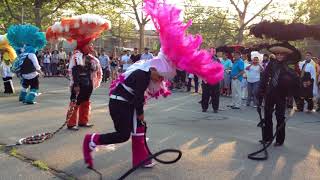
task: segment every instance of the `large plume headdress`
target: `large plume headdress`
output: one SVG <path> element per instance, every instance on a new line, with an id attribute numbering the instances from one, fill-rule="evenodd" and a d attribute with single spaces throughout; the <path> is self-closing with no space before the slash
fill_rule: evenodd
<path id="1" fill-rule="evenodd" d="M 77 43 L 77 49 L 81 50 L 92 41 L 99 37 L 101 33 L 111 27 L 111 23 L 102 17 L 98 15 L 92 14 L 85 14 L 67 18 L 62 18 L 61 22 L 57 22 L 51 26 L 47 29 L 46 36 L 49 41 L 56 41 L 60 39 L 64 39 L 70 42 L 75 40 Z"/>
<path id="2" fill-rule="evenodd" d="M 39 30 L 40 29 L 35 26 L 31 25 L 14 25 L 9 27 L 7 34 L 7 39 L 8 39 L 11 46 L 16 50 L 18 54 L 22 52 L 21 49 L 25 52 L 31 53 L 35 53 L 36 51 L 41 49 L 44 48 L 47 42 L 45 36 L 45 34 Z"/>
<path id="3" fill-rule="evenodd" d="M 250 29 L 250 34 L 251 34 L 258 38 L 271 38 L 281 42 L 269 46 L 268 49 L 271 52 L 275 53 L 282 52 L 287 54 L 287 59 L 288 63 L 294 64 L 301 60 L 301 55 L 300 51 L 290 44 L 288 41 L 293 41 L 302 40 L 306 38 L 312 38 L 320 41 L 320 25 L 307 25 L 300 23 L 296 23 L 286 24 L 282 22 L 271 22 L 265 21 L 258 24 L 253 25 Z"/>
<path id="4" fill-rule="evenodd" d="M 15 51 L 12 46 L 11 47 L 7 39 L 6 35 L 0 35 L 0 50 L 5 52 L 3 54 L 3 56 L 2 54 L 4 60 L 9 61 L 11 63 L 15 60 L 17 56 Z"/>
<path id="5" fill-rule="evenodd" d="M 191 19 L 186 25 L 180 20 L 180 16 L 181 10 L 172 5 L 166 3 L 166 1 L 161 2 L 158 0 L 144 0 L 145 6 L 144 8 L 146 12 L 151 18 L 154 24 L 154 25 L 160 36 L 161 48 L 163 52 L 167 58 L 172 63 L 179 69 L 184 70 L 192 74 L 196 74 L 204 80 L 210 84 L 214 84 L 220 81 L 223 77 L 223 67 L 218 63 L 212 61 L 212 54 L 205 50 L 199 50 L 202 42 L 202 37 L 199 35 L 194 36 L 190 35 L 186 32 L 189 26 L 191 26 L 192 22 Z"/>
<path id="6" fill-rule="evenodd" d="M 271 38 L 280 41 L 291 41 L 302 40 L 305 38 L 312 38 L 318 40 L 320 40 L 320 26 L 318 25 L 307 25 L 300 23 L 296 23 L 286 24 L 282 22 L 272 22 L 264 21 L 260 23 L 253 25 L 250 29 L 250 34 L 251 34 L 258 38 Z"/>

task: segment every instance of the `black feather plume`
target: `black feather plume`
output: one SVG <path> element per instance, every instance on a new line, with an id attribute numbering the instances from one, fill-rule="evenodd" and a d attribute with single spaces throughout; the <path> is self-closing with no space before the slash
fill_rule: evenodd
<path id="1" fill-rule="evenodd" d="M 307 25 L 300 23 L 296 23 L 286 24 L 282 22 L 272 22 L 264 21 L 260 23 L 252 26 L 251 26 L 250 30 L 250 34 L 251 34 L 258 38 L 271 38 L 280 41 L 291 41 L 302 40 L 305 38 L 312 38 L 318 40 L 320 40 L 320 25 Z"/>

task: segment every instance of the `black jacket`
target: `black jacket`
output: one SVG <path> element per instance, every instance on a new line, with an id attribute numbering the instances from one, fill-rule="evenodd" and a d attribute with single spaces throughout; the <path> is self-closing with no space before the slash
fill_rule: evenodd
<path id="1" fill-rule="evenodd" d="M 151 78 L 151 73 L 140 70 L 136 70 L 125 80 L 124 84 L 129 87 L 134 91 L 134 94 L 129 93 L 121 84 L 118 85 L 112 94 L 115 95 L 120 96 L 126 99 L 131 104 L 133 104 L 137 112 L 137 116 L 143 114 L 143 106 L 145 101 L 144 96 L 144 94 L 150 82 Z"/>
<path id="2" fill-rule="evenodd" d="M 262 75 L 260 83 L 259 91 L 259 95 L 262 96 L 267 95 L 274 95 L 274 94 L 286 97 L 287 96 L 296 96 L 299 94 L 300 84 L 300 79 L 294 70 L 290 69 L 288 66 L 285 62 L 279 62 L 276 60 L 272 61 L 270 61 Z M 272 86 L 272 80 L 275 74 L 275 73 L 279 68 L 280 70 L 280 74 L 278 80 L 277 86 L 275 87 Z"/>

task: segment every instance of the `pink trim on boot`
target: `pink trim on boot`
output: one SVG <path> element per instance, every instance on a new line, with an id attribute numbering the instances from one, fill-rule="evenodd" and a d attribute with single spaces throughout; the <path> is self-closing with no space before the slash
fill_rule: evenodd
<path id="1" fill-rule="evenodd" d="M 86 163 L 88 168 L 93 168 L 93 159 L 91 153 L 95 149 L 97 145 L 100 145 L 99 140 L 100 135 L 93 133 L 95 134 L 87 134 L 84 139 L 83 144 L 83 155 L 85 163 L 85 165 Z"/>

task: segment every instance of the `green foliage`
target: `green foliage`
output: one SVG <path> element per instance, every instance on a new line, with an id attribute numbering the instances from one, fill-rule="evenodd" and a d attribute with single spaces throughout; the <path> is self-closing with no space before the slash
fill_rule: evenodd
<path id="1" fill-rule="evenodd" d="M 20 158 L 21 157 L 18 152 L 16 148 L 12 148 L 9 153 L 9 155 L 14 156 L 12 157 Z"/>
<path id="2" fill-rule="evenodd" d="M 319 17 L 320 11 L 320 0 L 305 0 L 296 2 L 290 4 L 290 7 L 294 13 L 294 15 L 292 19 L 291 18 L 291 22 L 300 22 L 310 24 L 320 24 L 320 15 Z"/>
<path id="3" fill-rule="evenodd" d="M 72 0 L 1 0 L 0 13 L 0 24 L 3 24 L 4 28 L 2 28 L 2 31 L 5 31 L 10 25 L 14 24 L 27 23 L 32 24 L 37 26 L 43 30 L 47 27 L 52 24 L 55 17 L 60 15 L 59 14 L 58 10 L 63 8 L 65 4 L 72 2 Z"/>
<path id="4" fill-rule="evenodd" d="M 46 171 L 50 170 L 50 169 L 47 164 L 39 160 L 35 160 L 37 161 L 33 161 L 32 164 L 32 165 L 42 170 Z"/>
<path id="5" fill-rule="evenodd" d="M 189 28 L 189 32 L 193 34 L 201 34 L 203 38 L 204 43 L 203 44 L 204 47 L 216 46 L 220 46 L 220 45 L 233 43 L 236 34 L 234 29 L 236 29 L 236 25 L 232 23 L 228 20 L 228 11 L 224 11 L 220 9 L 213 7 L 209 8 L 197 5 L 198 4 L 194 4 L 188 8 L 184 12 L 184 19 L 187 21 L 192 19 L 193 25 Z M 195 2 L 190 2 L 193 3 Z"/>

